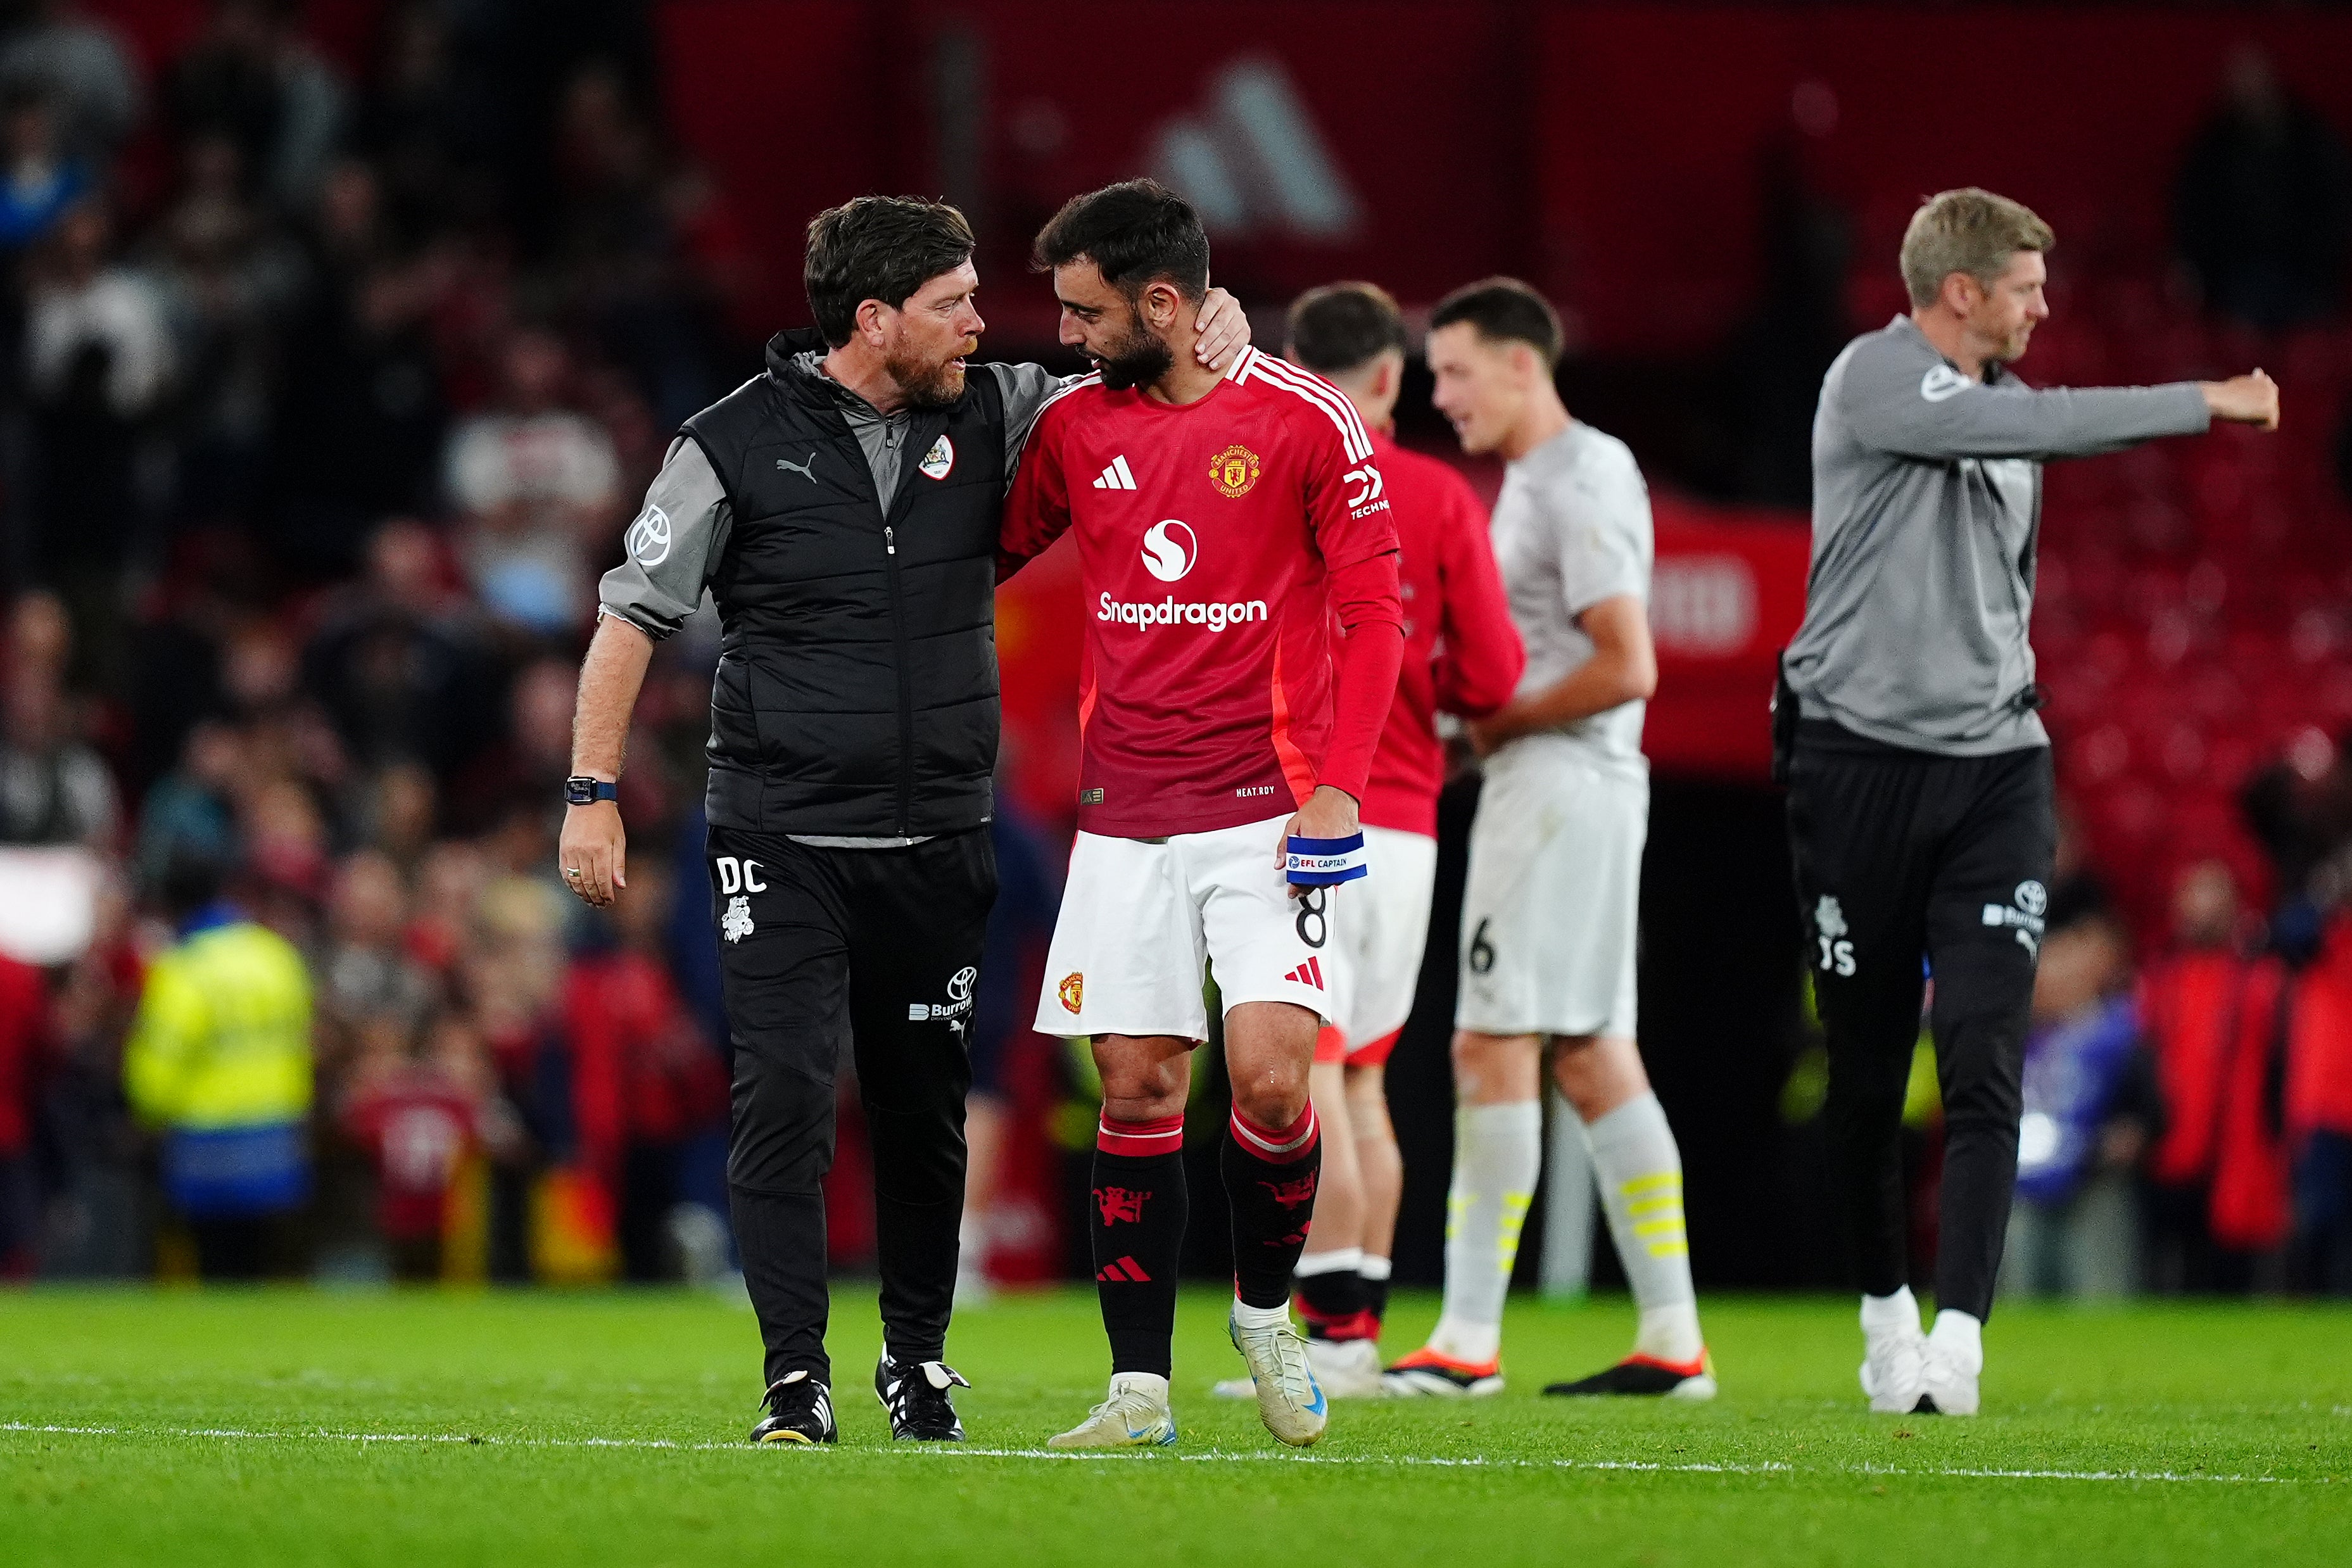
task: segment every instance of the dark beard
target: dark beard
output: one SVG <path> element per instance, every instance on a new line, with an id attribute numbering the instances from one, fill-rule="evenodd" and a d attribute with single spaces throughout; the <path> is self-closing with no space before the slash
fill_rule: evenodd
<path id="1" fill-rule="evenodd" d="M 886 358 L 884 367 L 903 395 L 908 406 L 918 409 L 940 409 L 953 406 L 964 394 L 965 373 L 951 363 L 937 363 L 908 356 Z"/>
<path id="2" fill-rule="evenodd" d="M 1173 366 L 1173 354 L 1165 342 L 1145 331 L 1139 319 L 1131 319 L 1126 337 L 1117 346 L 1115 353 L 1100 360 L 1101 383 L 1109 390 L 1129 390 L 1157 381 Z"/>

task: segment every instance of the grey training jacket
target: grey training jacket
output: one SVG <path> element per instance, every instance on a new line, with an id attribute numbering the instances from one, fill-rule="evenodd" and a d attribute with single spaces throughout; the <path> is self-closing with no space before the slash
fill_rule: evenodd
<path id="1" fill-rule="evenodd" d="M 2032 702 L 2036 663 L 2029 640 L 2043 460 L 2113 451 L 2156 437 L 2205 432 L 2210 416 L 2196 383 L 2124 388 L 2031 390 L 1997 365 L 1978 384 L 1948 362 L 1907 317 L 1896 316 L 1886 327 L 1853 340 L 1825 376 L 1812 433 L 1812 544 L 1805 617 L 1784 662 L 1803 718 L 1831 721 L 1854 733 L 1892 746 L 1952 756 L 1984 755 L 2048 744 Z"/>

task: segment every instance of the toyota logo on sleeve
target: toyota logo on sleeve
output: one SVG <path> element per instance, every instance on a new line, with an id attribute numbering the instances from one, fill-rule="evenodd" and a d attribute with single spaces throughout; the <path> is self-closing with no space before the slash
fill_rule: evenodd
<path id="1" fill-rule="evenodd" d="M 665 561 L 670 550 L 672 536 L 671 521 L 659 506 L 649 505 L 629 531 L 626 542 L 629 552 L 647 568 L 658 566 Z"/>
<path id="2" fill-rule="evenodd" d="M 1190 573 L 1199 554 L 1197 538 L 1191 527 L 1180 520 L 1170 519 L 1153 524 L 1144 534 L 1141 556 L 1144 566 L 1159 581 L 1171 583 L 1181 580 Z"/>

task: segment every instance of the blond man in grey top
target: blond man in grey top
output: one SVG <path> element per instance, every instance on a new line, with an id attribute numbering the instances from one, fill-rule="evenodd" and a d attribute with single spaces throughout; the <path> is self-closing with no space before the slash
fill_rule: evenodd
<path id="1" fill-rule="evenodd" d="M 2260 370 L 2222 382 L 2123 388 L 2033 390 L 2010 371 L 2049 311 L 2044 289 L 2052 230 L 2023 205 L 1979 189 L 1935 195 L 1914 215 L 1900 256 L 1912 310 L 1848 345 L 1825 377 L 1813 433 L 1813 541 L 1806 618 L 1785 655 L 1778 740 L 1788 781 L 1791 850 L 1830 1066 L 1827 1112 L 1862 1296 L 1863 1390 L 1879 1412 L 1975 1414 L 1988 1317 L 2016 1182 L 2024 1037 L 2046 914 L 2053 844 L 2053 775 L 2029 637 L 2044 462 L 2205 431 L 2215 419 L 2275 428 L 2279 390 Z M 1935 975 L 1932 1023 L 1946 1125 L 1934 1330 L 1925 1334 L 1910 1288 L 1897 1133 L 1923 996 L 1923 963 Z"/>

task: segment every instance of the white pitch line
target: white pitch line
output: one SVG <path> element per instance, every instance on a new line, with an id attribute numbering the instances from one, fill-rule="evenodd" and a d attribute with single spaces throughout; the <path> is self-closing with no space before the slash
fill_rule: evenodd
<path id="1" fill-rule="evenodd" d="M 1213 1450 L 1169 1456 L 1179 1462 L 1297 1464 L 1403 1468 L 1522 1469 L 1743 1476 L 1834 1476 L 2121 1483 L 2306 1484 L 2305 1478 L 2136 1470 L 2084 1470 L 1965 1468 L 1908 1468 L 1871 1464 L 1807 1468 L 1779 1462 L 1739 1463 L 1534 1459 L 1228 1451 Z M 477 1446 L 558 1449 L 663 1450 L 679 1452 L 751 1453 L 755 1447 L 746 1443 L 681 1443 L 671 1440 L 620 1437 L 541 1438 L 441 1434 L 97 1426 L 0 1422 L 0 1433 L 87 1436 L 199 1438 L 238 1441 L 320 1441 L 342 1443 Z M 1149 1461 L 1152 1454 L 926 1445 L 848 1451 L 933 1459 L 1021 1459 L 1062 1461 Z"/>

